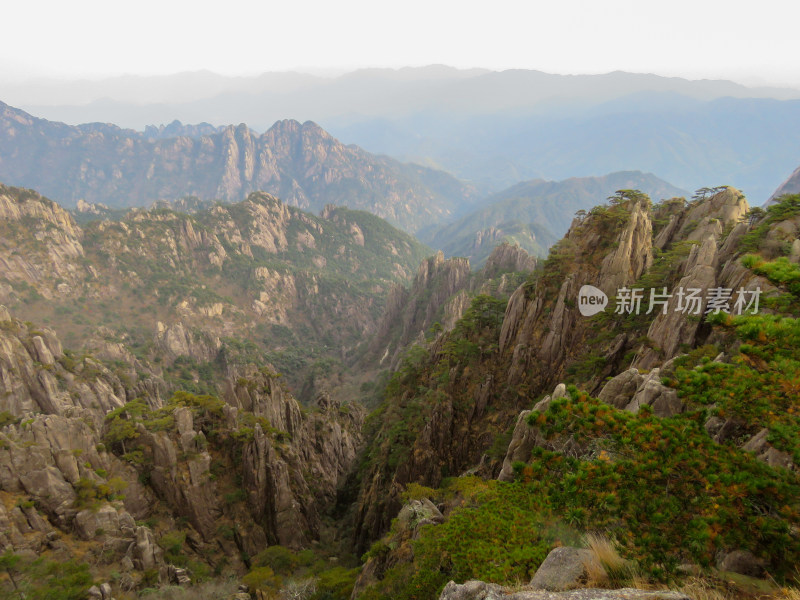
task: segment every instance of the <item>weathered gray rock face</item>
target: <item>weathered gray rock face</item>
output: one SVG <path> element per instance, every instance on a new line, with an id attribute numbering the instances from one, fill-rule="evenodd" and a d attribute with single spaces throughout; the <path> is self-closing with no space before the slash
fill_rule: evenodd
<path id="1" fill-rule="evenodd" d="M 631 366 L 648 369 L 674 357 L 682 344 L 692 345 L 706 307 L 706 297 L 711 289 L 719 286 L 737 289 L 744 283 L 752 284 L 752 290 L 758 283 L 741 281 L 746 272 L 750 278 L 753 274 L 730 259 L 735 250 L 737 242 L 747 230 L 747 225 L 738 222 L 750 210 L 747 201 L 739 190 L 729 187 L 711 197 L 694 205 L 681 215 L 674 215 L 674 219 L 660 232 L 655 244 L 658 248 L 663 248 L 676 241 L 690 241 L 699 243 L 692 248 L 683 268 L 682 278 L 672 290 L 667 290 L 672 294 L 665 311 L 659 312 L 649 328 L 648 336 L 659 350 L 643 348 Z M 700 290 L 701 302 L 699 312 L 676 310 L 682 304 L 686 307 L 687 299 L 676 296 L 675 291 L 682 289 L 686 292 L 692 288 Z M 733 228 L 724 243 L 721 236 L 728 227 Z M 765 281 L 764 292 L 775 287 Z"/>
<path id="2" fill-rule="evenodd" d="M 56 281 L 68 287 L 81 279 L 84 274 L 78 260 L 85 255 L 82 244 L 83 232 L 75 223 L 69 213 L 56 204 L 29 190 L 21 198 L 15 189 L 0 184 L 0 222 L 4 221 L 21 228 L 29 228 L 30 238 L 35 238 L 36 244 L 27 247 L 25 252 L 14 251 L 14 241 L 3 236 L 0 240 L 0 276 L 11 282 L 21 281 L 37 287 L 37 291 L 48 299 L 59 294 Z"/>
<path id="3" fill-rule="evenodd" d="M 530 583 L 530 588 L 552 591 L 561 591 L 584 587 L 588 581 L 590 564 L 597 561 L 590 550 L 571 547 L 559 547 L 552 550 L 537 570 Z"/>
<path id="4" fill-rule="evenodd" d="M 351 598 L 358 598 L 365 589 L 380 580 L 388 569 L 397 564 L 406 560 L 411 560 L 413 553 L 409 544 L 410 540 L 416 539 L 424 526 L 435 526 L 444 522 L 444 517 L 438 508 L 426 497 L 418 500 L 414 500 L 402 506 L 397 515 L 396 526 L 392 530 L 392 537 L 386 542 L 398 550 L 391 552 L 378 554 L 369 558 L 362 568 L 355 583 Z"/>
<path id="5" fill-rule="evenodd" d="M 607 590 L 603 589 L 582 589 L 560 592 L 524 589 L 513 591 L 494 584 L 489 584 L 478 581 L 469 581 L 463 584 L 457 584 L 451 581 L 445 587 L 438 600 L 693 600 L 684 594 L 678 592 L 664 591 L 650 591 L 634 589 Z"/>
<path id="6" fill-rule="evenodd" d="M 537 445 L 540 435 L 539 431 L 535 427 L 531 427 L 527 422 L 528 416 L 533 412 L 529 410 L 525 410 L 520 413 L 512 435 L 512 438 L 504 459 L 502 469 L 498 477 L 500 481 L 513 481 L 513 463 L 517 461 L 529 461 L 532 449 Z"/>
<path id="7" fill-rule="evenodd" d="M 224 397 L 230 405 L 249 411 L 268 420 L 272 428 L 280 431 L 287 438 L 279 445 L 257 423 L 252 440 L 243 449 L 243 486 L 247 494 L 247 503 L 255 522 L 253 544 L 259 539 L 298 549 L 318 534 L 321 512 L 335 502 L 338 487 L 354 461 L 361 442 L 361 428 L 365 415 L 364 408 L 354 404 L 341 405 L 326 394 L 321 394 L 317 401 L 319 410 L 303 416 L 297 401 L 284 390 L 273 375 L 249 367 L 232 375 Z M 239 416 L 232 410 L 228 416 L 234 426 Z"/>
<path id="8" fill-rule="evenodd" d="M 634 396 L 644 382 L 644 378 L 636 368 L 631 368 L 618 375 L 606 383 L 598 395 L 598 399 L 619 409 L 622 409 L 629 405 Z"/>
<path id="9" fill-rule="evenodd" d="M 167 357 L 174 359 L 180 356 L 186 356 L 202 362 L 209 362 L 215 358 L 221 346 L 219 338 L 198 334 L 187 330 L 183 323 L 179 322 L 169 325 L 158 321 L 154 341 Z"/>
<path id="10" fill-rule="evenodd" d="M 673 293 L 666 306 L 666 311 L 659 312 L 648 330 L 648 336 L 661 351 L 661 356 L 654 349 L 646 349 L 634 362 L 633 367 L 649 369 L 660 361 L 674 357 L 682 344 L 692 344 L 706 307 L 706 296 L 709 290 L 716 286 L 717 253 L 717 239 L 715 235 L 708 235 L 699 246 L 693 246 L 686 262 L 685 273 L 675 288 L 687 292 L 691 289 L 701 290 L 699 295 L 701 299 L 697 315 L 693 316 L 682 310 L 677 310 L 681 302 L 686 307 L 687 300 Z"/>
<path id="11" fill-rule="evenodd" d="M 773 467 L 781 467 L 786 469 L 793 470 L 795 466 L 791 455 L 785 452 L 775 449 L 768 441 L 769 429 L 763 428 L 742 446 L 743 450 L 754 453 L 759 459 Z"/>
<path id="12" fill-rule="evenodd" d="M 82 415 L 90 418 L 99 426 L 107 412 L 123 405 L 128 399 L 129 392 L 118 376 L 111 372 L 101 363 L 88 357 L 78 361 L 62 362 L 64 354 L 60 341 L 51 329 L 35 329 L 30 325 L 9 318 L 0 330 L 0 411 L 7 411 L 17 417 L 23 418 L 38 413 L 58 415 Z M 148 387 L 144 381 L 139 380 L 134 372 L 130 380 L 130 392 L 146 399 L 152 406 L 159 406 L 161 402 L 158 384 Z"/>
<path id="13" fill-rule="evenodd" d="M 643 405 L 651 406 L 655 415 L 661 417 L 670 417 L 683 411 L 682 402 L 678 399 L 676 390 L 665 386 L 661 382 L 660 369 L 655 368 L 643 380 L 630 402 L 624 409 L 630 412 L 637 413 Z"/>
<path id="14" fill-rule="evenodd" d="M 131 547 L 132 560 L 135 567 L 140 570 L 144 571 L 155 568 L 163 563 L 163 551 L 157 544 L 153 534 L 148 527 L 138 526 L 135 531 L 135 536 L 134 543 Z"/>
<path id="15" fill-rule="evenodd" d="M 484 275 L 489 278 L 495 277 L 498 274 L 505 271 L 514 271 L 527 272 L 532 271 L 536 266 L 538 260 L 518 245 L 512 245 L 506 242 L 504 242 L 495 248 L 487 259 L 483 269 Z"/>
<path id="16" fill-rule="evenodd" d="M 678 398 L 675 390 L 661 384 L 661 370 L 657 368 L 645 375 L 641 374 L 637 368 L 631 368 L 610 380 L 603 388 L 598 395 L 599 399 L 617 408 L 636 413 L 643 405 L 652 406 L 655 416 L 666 417 L 680 413 L 683 409 L 682 403 Z"/>
<path id="17" fill-rule="evenodd" d="M 471 271 L 468 259 L 460 258 L 445 259 L 443 254 L 440 250 L 435 256 L 422 261 L 410 289 L 397 286 L 391 291 L 382 317 L 370 347 L 372 354 L 381 357 L 382 364 L 396 365 L 400 358 L 401 353 L 409 343 L 432 326 L 439 311 L 454 295 L 468 287 Z M 451 306 L 451 316 L 444 325 L 452 327 L 461 315 Z M 462 302 L 458 305 L 462 311 L 467 306 L 466 302 Z"/>
<path id="18" fill-rule="evenodd" d="M 635 280 L 652 265 L 652 224 L 646 208 L 640 203 L 636 203 L 631 210 L 628 224 L 618 238 L 618 246 L 604 258 L 601 268 L 601 275 L 598 281 L 598 287 L 611 296 L 621 287 Z"/>
<path id="19" fill-rule="evenodd" d="M 552 294 L 551 289 L 526 290 L 524 286 L 515 291 L 508 303 L 499 339 L 500 353 L 513 349 L 507 382 L 513 385 L 532 369 L 540 372 L 544 385 L 555 383 L 554 378 L 561 376 L 561 369 L 575 344 L 579 343 L 587 321 L 574 308 L 580 287 L 592 284 L 612 297 L 619 287 L 633 283 L 652 264 L 652 224 L 646 207 L 640 201 L 629 204 L 627 218 L 610 251 L 601 257 L 594 256 L 602 238 L 591 217 L 575 225 L 560 244 L 559 252 L 572 257 L 570 273 L 565 274 L 555 299 L 544 296 Z"/>
<path id="20" fill-rule="evenodd" d="M 715 228 L 718 223 L 721 231 L 728 227 L 736 224 L 749 211 L 749 205 L 743 194 L 738 190 L 732 187 L 727 187 L 705 200 L 694 205 L 684 216 L 677 237 L 700 241 L 706 238 L 709 232 L 708 227 Z"/>
<path id="21" fill-rule="evenodd" d="M 525 410 L 521 412 L 517 420 L 503 463 L 501 471 L 498 477 L 499 481 L 512 481 L 514 476 L 513 471 L 513 464 L 518 461 L 527 462 L 530 458 L 533 447 L 545 445 L 545 441 L 537 427 L 528 424 L 528 418 L 533 412 L 545 412 L 553 400 L 567 396 L 566 387 L 564 383 L 557 385 L 552 395 L 548 395 L 536 404 L 532 410 Z"/>
<path id="22" fill-rule="evenodd" d="M 777 189 L 769 199 L 768 204 L 774 203 L 775 200 L 785 194 L 795 194 L 800 193 L 800 167 L 798 167 Z"/>
<path id="23" fill-rule="evenodd" d="M 4 442 L 0 451 L 0 489 L 15 493 L 24 493 L 32 497 L 54 523 L 67 530 L 78 511 L 73 507 L 76 497 L 74 487 L 80 479 L 100 483 L 105 479 L 96 473 L 105 471 L 107 478 L 118 477 L 127 483 L 125 507 L 135 518 L 143 518 L 149 513 L 153 500 L 152 496 L 138 481 L 138 473 L 130 466 L 106 451 L 100 452 L 96 449 L 100 439 L 96 430 L 82 419 L 55 415 L 37 415 L 29 425 L 23 426 L 9 426 L 0 433 L 0 439 Z"/>
<path id="24" fill-rule="evenodd" d="M 26 551 L 38 554 L 48 548 L 54 548 L 58 542 L 58 534 L 48 520 L 46 516 L 39 513 L 34 506 L 16 506 L 7 510 L 4 504 L 0 502 L 0 550 L 12 549 L 18 552 Z"/>
<path id="25" fill-rule="evenodd" d="M 151 485 L 159 497 L 165 501 L 177 513 L 188 517 L 195 529 L 208 541 L 213 537 L 215 530 L 215 523 L 222 513 L 217 492 L 210 475 L 211 456 L 207 451 L 195 452 L 187 456 L 186 460 L 178 463 L 178 451 L 174 442 L 166 432 L 151 433 L 139 424 L 139 441 L 151 451 L 153 460 L 153 466 L 150 476 Z"/>
<path id="26" fill-rule="evenodd" d="M 123 509 L 118 509 L 107 503 L 96 509 L 84 509 L 76 514 L 73 525 L 78 536 L 85 540 L 89 540 L 104 536 L 132 538 L 136 527 L 134 519 Z"/>
<path id="27" fill-rule="evenodd" d="M 431 524 L 436 525 L 444 522 L 444 518 L 440 510 L 427 498 L 417 500 L 413 500 L 404 506 L 398 514 L 398 520 L 401 527 L 415 533 L 422 526 Z"/>

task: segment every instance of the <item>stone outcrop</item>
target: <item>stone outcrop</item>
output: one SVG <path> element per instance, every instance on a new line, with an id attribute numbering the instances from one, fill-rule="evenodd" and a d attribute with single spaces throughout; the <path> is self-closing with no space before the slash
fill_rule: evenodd
<path id="1" fill-rule="evenodd" d="M 676 310 L 681 302 L 686 307 L 687 300 L 673 293 L 666 306 L 666 311 L 659 312 L 648 330 L 648 336 L 661 351 L 661 355 L 667 359 L 672 358 L 678 351 L 682 344 L 692 344 L 700 322 L 699 318 L 690 319 L 686 311 Z M 699 308 L 690 310 L 703 315 L 706 308 L 706 296 L 710 290 L 716 286 L 717 252 L 717 239 L 715 235 L 708 235 L 700 245 L 692 248 L 686 262 L 685 273 L 676 286 L 676 290 L 683 290 L 688 294 L 691 289 L 700 290 Z M 652 349 L 646 349 L 633 365 L 640 368 L 650 368 L 659 361 L 659 353 Z"/>
<path id="2" fill-rule="evenodd" d="M 444 518 L 440 510 L 427 498 L 423 498 L 419 500 L 413 500 L 402 508 L 397 517 L 399 523 L 402 528 L 412 531 L 415 535 L 419 528 L 425 525 L 436 525 L 444 522 Z"/>
<path id="3" fill-rule="evenodd" d="M 537 428 L 528 424 L 528 417 L 534 412 L 541 412 L 546 411 L 553 399 L 567 397 L 565 384 L 559 384 L 551 395 L 547 396 L 537 403 L 532 410 L 525 410 L 520 413 L 517 419 L 498 479 L 502 481 L 512 481 L 514 476 L 513 467 L 514 463 L 519 461 L 526 462 L 530 459 L 533 448 L 537 446 L 543 446 L 545 441 Z"/>
<path id="4" fill-rule="evenodd" d="M 460 258 L 445 259 L 443 254 L 440 250 L 435 256 L 422 261 L 410 289 L 397 285 L 390 291 L 385 310 L 370 346 L 371 353 L 380 358 L 381 365 L 396 366 L 402 353 L 411 341 L 424 334 L 434 323 L 446 305 L 449 316 L 442 325 L 452 327 L 467 305 L 467 298 L 459 293 L 467 288 L 471 274 L 469 260 Z"/>
<path id="5" fill-rule="evenodd" d="M 773 467 L 781 467 L 786 469 L 793 470 L 795 466 L 792 456 L 786 452 L 778 450 L 771 445 L 768 441 L 769 431 L 767 428 L 763 428 L 742 446 L 743 450 L 754 453 L 759 459 Z"/>
<path id="6" fill-rule="evenodd" d="M 657 417 L 670 417 L 683 411 L 682 403 L 678 398 L 675 390 L 666 386 L 661 383 L 661 369 L 656 368 L 643 376 L 637 368 L 631 368 L 607 382 L 598 395 L 599 399 L 619 409 L 624 409 L 635 414 L 644 405 L 650 406 Z"/>
<path id="7" fill-rule="evenodd" d="M 527 420 L 532 411 L 526 410 L 521 412 L 516 423 L 512 436 L 498 479 L 502 481 L 510 481 L 514 479 L 513 466 L 514 462 L 521 461 L 525 462 L 530 459 L 532 449 L 538 445 L 540 435 L 537 429 L 529 425 Z"/>
<path id="8" fill-rule="evenodd" d="M 606 383 L 598 395 L 598 399 L 619 409 L 623 409 L 628 406 L 644 381 L 644 378 L 636 368 L 631 368 L 618 375 Z"/>
<path id="9" fill-rule="evenodd" d="M 598 287 L 608 294 L 613 295 L 620 288 L 634 281 L 651 266 L 653 260 L 652 253 L 652 223 L 647 209 L 641 202 L 637 202 L 631 208 L 626 227 L 618 237 L 616 247 L 603 259 L 598 280 Z"/>
<path id="10" fill-rule="evenodd" d="M 388 569 L 402 562 L 411 560 L 413 556 L 411 541 L 417 538 L 423 527 L 439 525 L 445 521 L 444 517 L 438 507 L 427 498 L 415 499 L 402 506 L 397 515 L 396 525 L 393 529 L 392 537 L 385 543 L 396 549 L 392 552 L 379 553 L 369 558 L 361 569 L 355 583 L 351 598 L 358 598 L 365 589 L 380 580 Z"/>
<path id="11" fill-rule="evenodd" d="M 530 272 L 536 267 L 537 259 L 518 245 L 512 245 L 507 242 L 503 242 L 496 247 L 488 257 L 482 270 L 485 277 L 492 278 L 503 272 L 511 271 L 518 272 Z"/>
<path id="12" fill-rule="evenodd" d="M 693 345 L 702 317 L 706 309 L 708 292 L 715 287 L 727 287 L 733 289 L 741 288 L 743 272 L 751 273 L 730 259 L 737 242 L 746 231 L 747 225 L 739 222 L 749 209 L 747 201 L 738 190 L 728 187 L 710 197 L 691 206 L 679 215 L 673 215 L 673 219 L 660 233 L 656 245 L 662 248 L 679 241 L 695 243 L 683 265 L 681 279 L 667 292 L 672 294 L 665 308 L 657 314 L 650 327 L 647 335 L 654 347 L 642 348 L 632 366 L 647 370 L 675 356 L 682 345 Z M 682 308 L 689 306 L 687 298 L 679 296 L 676 292 L 682 289 L 687 295 L 691 289 L 700 290 L 698 307 L 691 306 L 688 311 Z M 731 228 L 727 239 L 723 241 L 723 232 Z M 762 290 L 767 293 L 773 286 L 768 284 Z"/>
<path id="13" fill-rule="evenodd" d="M 209 362 L 215 358 L 221 346 L 219 338 L 210 338 L 210 336 L 189 331 L 181 322 L 167 325 L 159 321 L 156 325 L 156 332 L 154 338 L 155 343 L 167 357 L 173 360 L 180 356 L 190 357 L 201 362 Z"/>
<path id="14" fill-rule="evenodd" d="M 582 589 L 560 592 L 527 589 L 511 590 L 494 584 L 490 584 L 478 581 L 468 581 L 463 584 L 457 584 L 451 581 L 445 587 L 438 600 L 693 600 L 688 596 L 679 592 L 665 591 L 654 591 L 631 589 L 610 590 L 606 589 Z"/>
<path id="15" fill-rule="evenodd" d="M 513 293 L 508 303 L 499 339 L 500 353 L 511 351 L 511 364 L 508 375 L 509 384 L 514 385 L 533 370 L 539 377 L 539 384 L 546 387 L 555 383 L 568 356 L 584 335 L 586 322 L 574 307 L 579 289 L 585 285 L 594 285 L 612 297 L 620 286 L 632 284 L 652 263 L 652 226 L 645 203 L 636 199 L 618 208 L 624 220 L 609 251 L 598 250 L 603 235 L 600 230 L 604 226 L 592 215 L 581 221 L 577 221 L 555 250 L 569 266 L 555 289 L 549 284 L 539 283 L 534 290 L 523 285 Z"/>

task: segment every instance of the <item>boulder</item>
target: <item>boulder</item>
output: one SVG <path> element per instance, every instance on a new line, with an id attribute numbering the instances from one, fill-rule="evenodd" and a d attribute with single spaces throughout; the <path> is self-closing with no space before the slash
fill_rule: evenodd
<path id="1" fill-rule="evenodd" d="M 644 381 L 644 377 L 639 372 L 637 368 L 630 368 L 607 382 L 598 395 L 598 399 L 619 409 L 623 409 L 630 403 L 637 391 Z"/>
<path id="2" fill-rule="evenodd" d="M 553 591 L 562 591 L 582 587 L 586 585 L 589 575 L 587 566 L 596 560 L 594 556 L 590 550 L 571 547 L 558 547 L 550 552 L 533 577 L 530 583 L 532 588 Z"/>
<path id="3" fill-rule="evenodd" d="M 191 580 L 186 569 L 177 567 L 173 565 L 169 565 L 167 570 L 169 579 L 170 582 L 176 585 L 183 586 L 191 585 Z"/>
<path id="4" fill-rule="evenodd" d="M 403 529 L 410 530 L 415 530 L 424 525 L 429 524 L 439 524 L 444 522 L 444 517 L 437 507 L 427 498 L 419 500 L 413 500 L 409 503 L 403 506 L 397 517 L 400 525 Z"/>
<path id="5" fill-rule="evenodd" d="M 720 556 L 717 562 L 717 568 L 722 571 L 732 572 L 753 577 L 761 577 L 764 572 L 765 563 L 750 552 L 742 550 L 736 550 Z"/>
<path id="6" fill-rule="evenodd" d="M 651 406 L 655 415 L 661 417 L 668 417 L 682 412 L 683 408 L 682 402 L 678 399 L 676 390 L 663 385 L 660 380 L 660 369 L 655 368 L 651 371 L 637 390 L 629 404 L 624 409 L 630 412 L 637 413 L 642 405 Z"/>
<path id="7" fill-rule="evenodd" d="M 120 535 L 132 538 L 136 525 L 132 517 L 124 509 L 120 512 L 110 504 L 105 504 L 98 509 L 85 509 L 76 514 L 73 524 L 77 534 L 84 540 L 90 540 L 99 535 L 120 536 Z"/>
<path id="8" fill-rule="evenodd" d="M 91 600 L 102 600 L 102 595 L 101 591 L 99 587 L 95 585 L 91 586 L 87 592 L 88 598 Z"/>
<path id="9" fill-rule="evenodd" d="M 103 583 L 100 587 L 101 597 L 102 595 L 102 600 L 113 600 L 111 587 L 109 583 Z"/>
<path id="10" fill-rule="evenodd" d="M 773 467 L 781 467 L 790 470 L 794 468 L 793 460 L 791 455 L 785 452 L 776 449 L 768 442 L 769 430 L 764 427 L 746 443 L 742 447 L 743 450 L 754 453 L 760 460 Z"/>

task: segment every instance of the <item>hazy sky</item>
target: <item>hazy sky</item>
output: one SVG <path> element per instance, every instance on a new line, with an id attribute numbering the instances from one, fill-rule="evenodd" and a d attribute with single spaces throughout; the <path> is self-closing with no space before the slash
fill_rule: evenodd
<path id="1" fill-rule="evenodd" d="M 500 1 L 448 0 L 408 0 L 389 2 L 374 0 L 290 0 L 259 2 L 232 0 L 211 3 L 194 0 L 142 0 L 125 4 L 98 0 L 31 0 L 3 3 L 3 34 L 0 38 L 0 76 L 21 78 L 31 74 L 70 77 L 121 74 L 159 74 L 204 69 L 226 74 L 247 74 L 296 68 L 347 69 L 369 66 L 419 66 L 438 62 L 459 67 L 527 68 L 559 73 L 593 73 L 622 70 L 684 76 L 729 78 L 751 83 L 800 85 L 800 53 L 797 49 L 796 28 L 800 18 L 800 3 L 795 0 L 684 0 Z"/>

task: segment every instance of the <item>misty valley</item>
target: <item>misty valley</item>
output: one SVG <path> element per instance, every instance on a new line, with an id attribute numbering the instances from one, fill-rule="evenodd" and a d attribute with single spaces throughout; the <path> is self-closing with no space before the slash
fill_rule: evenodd
<path id="1" fill-rule="evenodd" d="M 55 81 L 7 88 L 20 107 L 0 102 L 0 597 L 30 600 L 390 600 L 790 600 L 800 598 L 800 139 L 800 92 L 624 73 L 569 78 L 528 71 L 368 70 L 338 77 L 215 78 L 205 73 L 166 87 L 162 81 L 116 79 L 76 85 Z M 316 121 L 291 119 L 295 105 L 317 114 Z M 36 104 L 42 90 L 64 101 Z"/>

